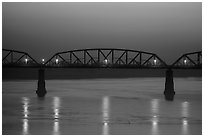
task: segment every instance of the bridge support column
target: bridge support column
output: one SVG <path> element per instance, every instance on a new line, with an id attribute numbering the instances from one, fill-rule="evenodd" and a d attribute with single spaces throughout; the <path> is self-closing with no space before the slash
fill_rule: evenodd
<path id="1" fill-rule="evenodd" d="M 46 93 L 45 83 L 44 72 L 46 70 L 42 69 L 39 69 L 38 72 L 38 85 L 36 93 L 38 96 L 39 97 L 44 97 Z"/>
<path id="2" fill-rule="evenodd" d="M 169 68 L 166 72 L 166 76 L 165 87 L 164 96 L 165 94 L 165 99 L 169 101 L 173 101 L 175 93 L 174 88 L 173 73 L 174 72 L 170 69 Z"/>

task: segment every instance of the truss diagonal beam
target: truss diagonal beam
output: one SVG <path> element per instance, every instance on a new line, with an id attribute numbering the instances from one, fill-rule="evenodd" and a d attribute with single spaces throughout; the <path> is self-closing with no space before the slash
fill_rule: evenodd
<path id="1" fill-rule="evenodd" d="M 60 55 L 58 55 L 64 62 L 69 63 Z"/>
<path id="2" fill-rule="evenodd" d="M 100 52 L 106 60 L 111 53 L 112 51 L 111 49 L 107 55 L 105 55 L 100 49 Z"/>
<path id="3" fill-rule="evenodd" d="M 3 59 L 3 61 L 11 54 L 11 50 Z"/>
<path id="4" fill-rule="evenodd" d="M 146 64 L 150 59 L 154 57 L 153 55 L 149 57 L 142 65 L 142 66 Z"/>
<path id="5" fill-rule="evenodd" d="M 121 59 L 126 52 L 125 50 L 120 57 L 116 60 L 116 65 L 120 59 L 121 61 Z M 123 63 L 124 63 L 124 62 L 123 61 Z"/>
<path id="6" fill-rule="evenodd" d="M 26 56 L 24 53 L 15 63 L 19 62 L 24 56 Z"/>
<path id="7" fill-rule="evenodd" d="M 96 62 L 92 56 L 90 55 L 88 51 L 86 51 L 86 52 L 91 59 L 92 60 L 96 63 Z"/>
<path id="8" fill-rule="evenodd" d="M 136 58 L 142 53 L 138 53 L 128 64 L 132 64 L 131 63 L 136 60 Z M 141 63 L 140 62 L 140 64 L 141 64 Z"/>
<path id="9" fill-rule="evenodd" d="M 77 60 L 82 64 L 84 63 L 76 56 L 74 52 L 72 52 L 72 55 L 74 55 L 76 59 L 74 62 L 74 64 Z"/>
<path id="10" fill-rule="evenodd" d="M 190 58 L 186 55 L 185 57 L 189 59 L 195 66 L 197 64 Z"/>

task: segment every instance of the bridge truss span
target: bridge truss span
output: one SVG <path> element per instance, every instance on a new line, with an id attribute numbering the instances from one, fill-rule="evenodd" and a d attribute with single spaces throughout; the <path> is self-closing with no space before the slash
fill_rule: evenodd
<path id="1" fill-rule="evenodd" d="M 193 52 L 184 54 L 177 59 L 171 66 L 172 68 L 179 69 L 201 69 L 202 67 L 202 51 L 197 51 L 199 52 Z"/>
<path id="2" fill-rule="evenodd" d="M 40 64 L 36 62 L 36 60 L 31 57 L 28 53 L 20 51 L 6 49 L 2 49 L 2 63 L 3 67 L 38 67 L 39 65 Z"/>
<path id="3" fill-rule="evenodd" d="M 44 65 L 47 67 L 88 67 L 99 68 L 103 67 L 120 68 L 164 68 L 167 66 L 165 62 L 156 55 L 157 54 L 146 52 L 133 50 L 123 49 L 99 48 L 101 49 L 84 49 L 67 51 L 63 52 L 59 52 L 52 56 Z"/>

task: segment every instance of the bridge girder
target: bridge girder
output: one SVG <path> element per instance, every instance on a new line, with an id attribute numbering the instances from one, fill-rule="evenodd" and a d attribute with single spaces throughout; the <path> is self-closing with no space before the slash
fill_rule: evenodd
<path id="1" fill-rule="evenodd" d="M 5 67 L 32 67 L 36 66 L 37 67 L 39 65 L 36 60 L 31 57 L 28 53 L 20 51 L 15 50 L 3 49 L 2 50 L 2 66 Z"/>
<path id="2" fill-rule="evenodd" d="M 178 69 L 202 69 L 202 51 L 200 51 L 196 52 L 186 53 L 180 56 L 171 66 L 171 68 Z"/>
<path id="3" fill-rule="evenodd" d="M 103 48 L 95 48 L 93 49 L 88 49 L 72 50 L 63 52 L 59 52 L 52 56 L 45 64 L 46 67 L 98 67 L 102 67 L 121 68 L 164 68 L 167 66 L 165 62 L 156 55 L 157 54 L 141 51 L 131 50 L 127 49 L 123 49 Z"/>

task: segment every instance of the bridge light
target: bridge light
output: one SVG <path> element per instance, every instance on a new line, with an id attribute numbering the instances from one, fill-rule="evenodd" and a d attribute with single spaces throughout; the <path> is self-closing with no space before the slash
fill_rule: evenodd
<path id="1" fill-rule="evenodd" d="M 184 64 L 186 65 L 187 64 L 187 60 L 185 58 L 184 60 Z"/>
<path id="2" fill-rule="evenodd" d="M 25 62 L 27 65 L 28 60 L 29 59 L 25 58 Z"/>
<path id="3" fill-rule="evenodd" d="M 104 61 L 105 66 L 106 65 L 108 64 L 108 60 L 106 58 Z"/>
<path id="4" fill-rule="evenodd" d="M 58 64 L 59 60 L 57 58 L 56 60 L 56 64 Z"/>
<path id="5" fill-rule="evenodd" d="M 42 64 L 46 63 L 45 62 L 45 59 L 42 59 Z"/>
<path id="6" fill-rule="evenodd" d="M 156 65 L 157 61 L 158 60 L 154 59 L 154 65 Z"/>

